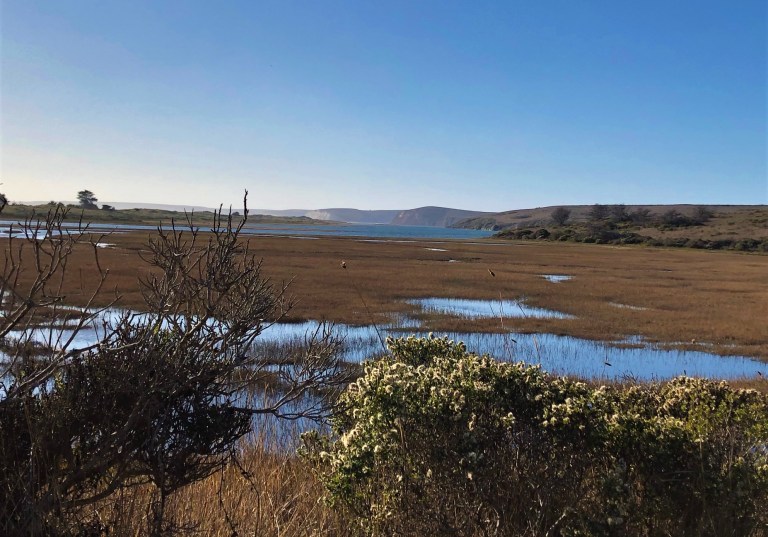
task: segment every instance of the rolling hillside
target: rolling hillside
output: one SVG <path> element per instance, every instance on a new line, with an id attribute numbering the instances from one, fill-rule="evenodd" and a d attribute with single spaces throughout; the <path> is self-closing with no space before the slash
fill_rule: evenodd
<path id="1" fill-rule="evenodd" d="M 589 213 L 594 205 L 560 205 L 527 209 L 513 210 L 462 220 L 456 223 L 450 227 L 477 229 L 489 229 L 498 230 L 548 226 L 553 224 L 552 213 L 556 209 L 561 207 L 570 210 L 569 223 L 586 223 L 589 219 Z M 677 211 L 684 215 L 690 215 L 697 207 L 703 207 L 718 217 L 726 217 L 733 216 L 737 222 L 744 220 L 743 216 L 753 211 L 768 211 L 767 205 L 709 205 L 677 204 L 675 205 L 626 205 L 626 212 L 631 213 L 639 209 L 648 209 L 652 217 L 658 217 L 671 210 Z"/>

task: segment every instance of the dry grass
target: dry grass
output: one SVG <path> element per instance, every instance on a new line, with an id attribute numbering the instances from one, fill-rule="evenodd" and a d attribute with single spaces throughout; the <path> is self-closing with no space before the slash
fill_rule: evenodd
<path id="1" fill-rule="evenodd" d="M 207 478 L 186 487 L 172 496 L 167 505 L 166 516 L 171 534 L 185 534 L 224 537 L 252 535 L 263 536 L 296 537 L 316 535 L 343 536 L 348 533 L 338 516 L 324 501 L 324 490 L 304 462 L 294 455 L 292 450 L 278 449 L 273 444 L 273 438 L 266 437 L 262 435 L 242 441 L 239 464 L 233 463 Z M 120 492 L 98 506 L 90 507 L 79 514 L 83 520 L 94 520 L 111 535 L 136 536 L 147 535 L 153 497 L 150 487 L 138 487 Z"/>
<path id="2" fill-rule="evenodd" d="M 276 282 L 292 280 L 290 292 L 299 300 L 289 316 L 294 319 L 321 319 L 360 324 L 387 322 L 393 313 L 413 313 L 415 309 L 404 300 L 431 296 L 485 299 L 512 299 L 524 297 L 529 305 L 549 308 L 575 315 L 577 319 L 504 319 L 504 327 L 520 331 L 543 331 L 602 340 L 610 340 L 636 334 L 661 343 L 688 342 L 691 348 L 709 348 L 722 354 L 744 354 L 768 360 L 768 323 L 764 322 L 768 304 L 768 256 L 733 252 L 624 247 L 563 243 L 524 243 L 509 241 L 449 241 L 375 242 L 346 238 L 324 238 L 307 240 L 279 237 L 250 237 L 251 245 L 265 258 L 264 272 Z M 146 270 L 139 256 L 148 233 L 113 234 L 106 240 L 117 247 L 99 251 L 101 265 L 110 268 L 109 285 L 122 293 L 125 307 L 141 307 L 141 298 L 135 278 Z M 95 267 L 90 248 L 83 247 L 73 260 L 67 283 L 69 302 L 78 303 L 84 299 Z M 436 318 L 430 328 L 499 331 L 500 320 L 471 321 Z M 541 274 L 568 274 L 573 280 L 556 284 L 546 281 Z M 643 309 L 621 308 L 616 303 Z"/>
<path id="3" fill-rule="evenodd" d="M 752 389 L 768 394 L 768 379 L 761 377 L 753 377 L 755 378 L 743 379 L 737 379 L 728 381 L 729 385 L 735 389 Z"/>
<path id="4" fill-rule="evenodd" d="M 693 239 L 704 239 L 708 240 L 731 239 L 735 240 L 747 238 L 758 239 L 768 238 L 768 209 L 764 206 L 747 206 L 742 208 L 733 208 L 729 212 L 722 209 L 716 210 L 713 217 L 703 225 L 686 227 L 668 230 L 663 230 L 655 227 L 643 228 L 637 231 L 640 235 L 649 236 L 660 239 L 683 237 Z"/>

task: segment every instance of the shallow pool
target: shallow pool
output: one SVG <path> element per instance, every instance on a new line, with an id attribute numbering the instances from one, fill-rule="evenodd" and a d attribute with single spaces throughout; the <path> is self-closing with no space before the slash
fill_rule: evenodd
<path id="1" fill-rule="evenodd" d="M 561 335 L 546 334 L 449 332 L 434 332 L 439 336 L 447 336 L 451 339 L 464 342 L 469 350 L 481 354 L 488 354 L 500 360 L 526 362 L 540 365 L 552 373 L 594 379 L 613 379 L 634 378 L 640 380 L 663 379 L 684 375 L 722 379 L 752 377 L 760 373 L 768 378 L 768 364 L 743 356 L 721 356 L 702 350 L 664 349 L 633 336 L 616 342 L 602 342 Z M 257 339 L 253 351 L 259 353 L 271 353 L 278 345 L 302 342 L 328 329 L 337 337 L 343 340 L 343 358 L 350 362 L 358 362 L 386 352 L 385 341 L 388 336 L 425 335 L 416 319 L 398 316 L 390 325 L 372 326 L 328 325 L 315 321 L 296 323 L 277 323 L 267 327 Z M 102 320 L 116 321 L 124 312 L 110 309 L 102 314 L 102 318 L 75 333 L 70 326 L 55 328 L 39 328 L 26 334 L 31 340 L 57 347 L 72 337 L 70 348 L 82 348 L 96 343 L 103 335 Z M 10 338 L 19 338 L 21 333 L 9 333 Z"/>
<path id="2" fill-rule="evenodd" d="M 442 298 L 424 298 L 420 299 L 409 300 L 406 302 L 420 307 L 424 312 L 470 318 L 510 318 L 514 317 L 564 319 L 573 318 L 573 316 L 553 310 L 528 306 L 524 301 L 510 300 L 485 300 Z"/>

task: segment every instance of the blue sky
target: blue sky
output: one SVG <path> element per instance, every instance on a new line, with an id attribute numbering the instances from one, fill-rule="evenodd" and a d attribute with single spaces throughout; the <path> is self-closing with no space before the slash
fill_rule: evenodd
<path id="1" fill-rule="evenodd" d="M 13 200 L 73 200 L 77 191 L 88 187 L 103 201 L 134 201 L 201 205 L 236 204 L 247 187 L 251 206 L 276 209 L 336 207 L 403 208 L 433 205 L 492 211 L 559 204 L 624 203 L 768 203 L 766 112 L 767 10 L 765 1 L 556 1 L 456 2 L 208 1 L 2 0 L 2 168 L 1 189 Z"/>

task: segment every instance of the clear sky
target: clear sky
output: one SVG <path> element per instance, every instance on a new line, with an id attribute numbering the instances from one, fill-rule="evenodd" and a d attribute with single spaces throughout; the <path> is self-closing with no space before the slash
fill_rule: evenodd
<path id="1" fill-rule="evenodd" d="M 765 0 L 663 0 L 387 1 L 2 0 L 2 173 L 0 190 L 12 200 L 73 200 L 78 189 L 91 189 L 101 200 L 205 205 L 236 204 L 247 187 L 253 207 L 276 209 L 338 207 L 391 209 L 435 205 L 493 211 L 558 204 L 625 203 L 768 203 L 766 113 L 767 9 Z"/>

